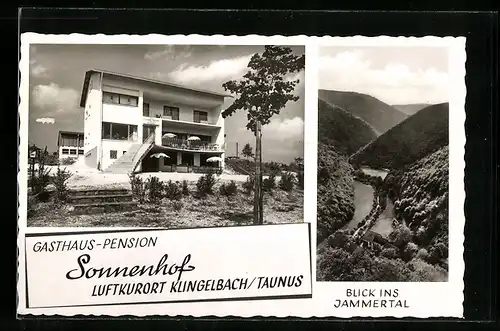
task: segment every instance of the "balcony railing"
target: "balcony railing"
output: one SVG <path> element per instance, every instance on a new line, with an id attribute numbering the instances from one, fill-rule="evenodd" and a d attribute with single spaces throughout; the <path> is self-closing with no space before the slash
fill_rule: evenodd
<path id="1" fill-rule="evenodd" d="M 162 144 L 163 146 L 175 148 L 185 150 L 208 151 L 220 151 L 221 149 L 218 144 L 211 143 L 203 141 L 195 141 L 197 140 L 190 141 L 177 138 L 169 138 L 167 137 L 162 139 Z"/>
<path id="2" fill-rule="evenodd" d="M 148 111 L 144 111 L 143 113 L 143 117 L 154 118 L 156 118 L 164 120 L 169 120 L 185 122 L 197 123 L 202 124 L 215 125 L 218 123 L 207 120 L 202 119 L 198 116 L 194 116 L 192 121 L 188 120 L 180 120 L 179 114 L 173 114 L 169 116 L 163 114 L 162 109 L 161 111 L 152 109 L 150 109 L 148 113 Z"/>

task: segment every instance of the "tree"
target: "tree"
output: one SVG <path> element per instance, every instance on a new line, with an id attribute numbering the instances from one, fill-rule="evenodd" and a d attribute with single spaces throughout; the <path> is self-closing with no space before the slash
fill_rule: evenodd
<path id="1" fill-rule="evenodd" d="M 263 54 L 254 54 L 248 64 L 248 72 L 239 80 L 226 81 L 222 86 L 226 90 L 238 96 L 231 105 L 221 113 L 225 119 L 239 110 L 247 111 L 247 129 L 252 131 L 256 138 L 255 165 L 256 163 L 254 202 L 254 223 L 259 224 L 263 223 L 262 179 L 261 126 L 269 124 L 272 116 L 279 113 L 289 101 L 295 102 L 300 98 L 293 94 L 295 87 L 299 82 L 298 78 L 294 80 L 288 79 L 289 75 L 302 71 L 305 65 L 305 55 L 297 56 L 287 47 L 266 45 Z"/>
<path id="2" fill-rule="evenodd" d="M 243 156 L 249 158 L 254 157 L 254 154 L 252 148 L 249 143 L 246 143 L 243 148 L 241 152 L 242 152 Z"/>

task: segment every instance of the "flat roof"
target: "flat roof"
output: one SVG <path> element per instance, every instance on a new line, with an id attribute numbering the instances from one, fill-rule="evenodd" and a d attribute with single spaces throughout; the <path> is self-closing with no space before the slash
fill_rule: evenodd
<path id="1" fill-rule="evenodd" d="M 92 74 L 97 73 L 132 79 L 144 82 L 153 83 L 165 86 L 183 89 L 214 96 L 223 97 L 232 97 L 231 95 L 218 93 L 211 91 L 200 89 L 198 89 L 178 84 L 148 78 L 144 77 L 140 77 L 127 74 L 120 73 L 99 69 L 93 69 L 86 71 L 84 81 L 80 103 L 80 107 L 85 107 L 85 105 L 90 78 Z"/>
<path id="2" fill-rule="evenodd" d="M 78 135 L 84 135 L 84 133 L 83 132 L 69 131 L 60 130 L 59 133 L 59 135 L 63 134 Z"/>

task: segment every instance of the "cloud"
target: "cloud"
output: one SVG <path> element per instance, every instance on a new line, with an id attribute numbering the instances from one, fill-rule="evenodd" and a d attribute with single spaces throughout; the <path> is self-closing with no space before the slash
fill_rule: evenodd
<path id="1" fill-rule="evenodd" d="M 303 156 L 303 137 L 304 123 L 303 119 L 299 117 L 288 119 L 273 118 L 268 125 L 263 126 L 262 133 L 263 161 L 274 161 L 288 163 L 292 161 L 299 156 Z M 252 132 L 244 128 L 240 128 L 231 137 L 237 137 L 236 141 L 240 142 L 240 153 L 243 146 L 247 141 L 255 150 L 255 138 Z M 235 154 L 234 146 L 230 145 L 231 154 Z"/>
<path id="2" fill-rule="evenodd" d="M 271 137 L 275 137 L 275 139 L 282 140 L 293 139 L 297 138 L 301 139 L 303 135 L 303 131 L 304 125 L 303 119 L 299 117 L 294 118 L 281 120 L 277 118 L 272 120 L 268 125 L 263 126 L 262 132 L 267 136 Z"/>
<path id="3" fill-rule="evenodd" d="M 191 57 L 192 53 L 189 45 L 184 46 L 166 45 L 164 49 L 160 50 L 150 51 L 145 54 L 144 57 L 147 60 L 154 60 L 163 59 L 172 60 L 178 58 L 184 58 Z"/>
<path id="4" fill-rule="evenodd" d="M 229 59 L 225 59 L 213 61 L 204 66 L 190 65 L 185 63 L 181 65 L 168 75 L 170 79 L 171 79 L 182 84 L 191 83 L 189 84 L 229 79 L 239 77 L 247 70 L 247 66 L 253 53 L 249 55 L 247 55 Z"/>
<path id="5" fill-rule="evenodd" d="M 37 117 L 36 122 L 44 124 L 53 124 L 55 123 L 55 119 L 54 118 L 46 117 L 41 117 L 43 118 L 38 118 Z"/>
<path id="6" fill-rule="evenodd" d="M 48 85 L 38 85 L 34 87 L 32 93 L 33 105 L 51 114 L 69 111 L 78 107 L 78 93 L 75 89 L 61 87 L 56 84 L 52 83 Z"/>
<path id="7" fill-rule="evenodd" d="M 37 65 L 32 66 L 31 72 L 33 76 L 38 77 L 40 77 L 45 76 L 48 70 L 47 68 L 39 64 L 35 64 Z"/>
<path id="8" fill-rule="evenodd" d="M 448 93 L 449 79 L 447 73 L 430 67 L 425 70 L 413 70 L 403 62 L 392 62 L 381 68 L 374 68 L 371 61 L 360 51 L 346 51 L 333 56 L 324 55 L 319 57 L 319 88 L 346 91 L 352 91 L 369 94 L 391 104 L 424 103 L 442 102 L 448 100 Z"/>

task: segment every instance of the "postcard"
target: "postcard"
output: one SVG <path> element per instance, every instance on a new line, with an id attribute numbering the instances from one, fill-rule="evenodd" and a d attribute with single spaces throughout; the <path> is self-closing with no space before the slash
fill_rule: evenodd
<path id="1" fill-rule="evenodd" d="M 176 35 L 49 35 L 26 33 L 21 35 L 19 130 L 18 217 L 18 316 L 36 315 L 247 317 L 463 317 L 464 168 L 465 132 L 465 38 L 441 37 L 230 36 Z"/>

